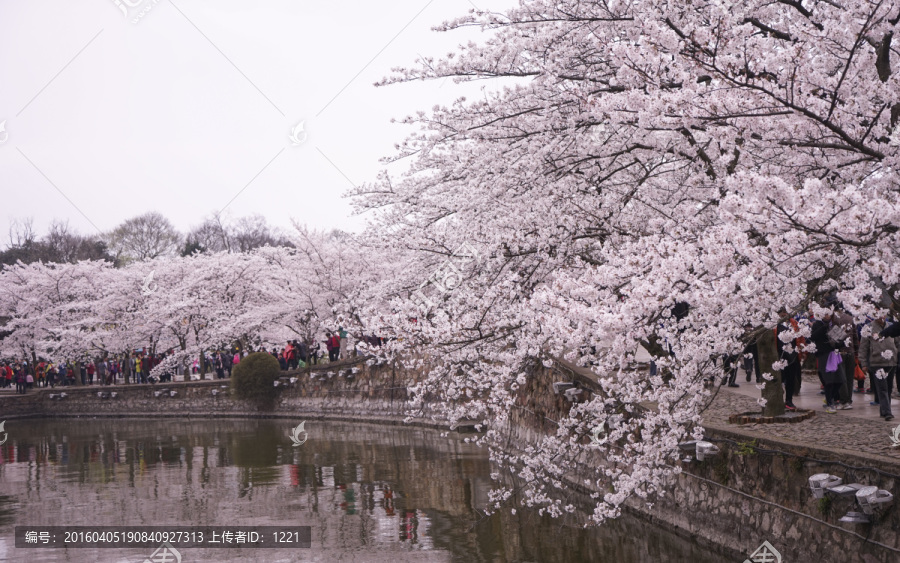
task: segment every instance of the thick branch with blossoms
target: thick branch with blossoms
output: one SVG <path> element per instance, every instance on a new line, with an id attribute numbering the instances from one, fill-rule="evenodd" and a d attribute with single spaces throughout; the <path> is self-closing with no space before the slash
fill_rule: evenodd
<path id="1" fill-rule="evenodd" d="M 552 2 L 536 0 L 501 14 L 477 14 L 443 25 L 442 31 L 481 24 L 487 37 L 444 58 L 423 60 L 420 68 L 400 70 L 383 84 L 425 79 L 494 80 L 498 85 L 476 101 L 464 100 L 406 119 L 420 130 L 405 141 L 396 158 L 409 160 L 408 172 L 398 178 L 386 175 L 356 191 L 358 208 L 383 213 L 389 247 L 414 258 L 382 286 L 381 294 L 419 296 L 394 303 L 416 321 L 414 336 L 394 343 L 395 352 L 426 351 L 436 364 L 418 392 L 444 400 L 452 417 L 480 420 L 489 430 L 486 441 L 499 446 L 529 365 L 564 357 L 590 367 L 602 391 L 559 421 L 559 432 L 529 453 L 511 458 L 496 450 L 497 459 L 519 467 L 530 486 L 526 501 L 558 514 L 567 487 L 558 479 L 575 468 L 581 453 L 599 447 L 583 438 L 597 427 L 609 432 L 601 450 L 610 465 L 597 469 L 596 488 L 608 492 L 597 501 L 596 521 L 618 515 L 623 501 L 663 493 L 681 439 L 702 436 L 702 413 L 711 396 L 703 382 L 721 373 L 714 361 L 741 351 L 751 335 L 768 334 L 783 316 L 801 313 L 823 294 L 833 290 L 858 320 L 883 312 L 882 290 L 900 285 L 897 230 L 900 223 L 896 49 L 890 42 L 900 17 L 900 3 L 868 1 L 658 1 Z M 661 372 L 653 377 L 633 363 L 639 343 L 651 345 Z M 456 249 L 466 246 L 478 258 L 456 267 Z M 426 312 L 417 306 L 428 287 L 432 292 Z M 447 291 L 447 282 L 449 269 L 462 283 Z M 688 304 L 686 315 L 673 315 L 677 304 Z"/>

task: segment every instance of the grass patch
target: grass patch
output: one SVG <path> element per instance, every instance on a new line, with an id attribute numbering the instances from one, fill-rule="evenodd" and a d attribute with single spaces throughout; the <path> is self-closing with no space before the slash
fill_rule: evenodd
<path id="1" fill-rule="evenodd" d="M 738 442 L 737 448 L 734 452 L 738 455 L 753 455 L 757 454 L 757 450 L 758 444 L 756 440 L 754 440 L 743 442 Z"/>

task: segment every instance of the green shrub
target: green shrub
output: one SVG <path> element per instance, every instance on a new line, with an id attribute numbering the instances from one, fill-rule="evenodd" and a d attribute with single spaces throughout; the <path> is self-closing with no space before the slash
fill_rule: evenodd
<path id="1" fill-rule="evenodd" d="M 263 352 L 249 354 L 232 369 L 231 385 L 233 393 L 237 398 L 256 402 L 262 405 L 271 405 L 278 394 L 278 389 L 274 384 L 280 374 L 280 366 L 278 361 L 270 354 Z"/>

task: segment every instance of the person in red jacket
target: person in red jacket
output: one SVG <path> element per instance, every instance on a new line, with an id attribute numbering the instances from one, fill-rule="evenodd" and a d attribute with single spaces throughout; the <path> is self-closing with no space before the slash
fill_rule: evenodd
<path id="1" fill-rule="evenodd" d="M 339 333 L 334 333 L 332 336 L 332 344 L 334 351 L 334 362 L 340 359 L 341 338 Z"/>
<path id="2" fill-rule="evenodd" d="M 297 368 L 297 351 L 290 341 L 287 341 L 286 346 L 284 350 L 286 364 L 286 368 L 289 370 Z"/>
<path id="3" fill-rule="evenodd" d="M 332 332 L 327 332 L 325 337 L 327 337 L 325 342 L 328 353 L 330 363 L 336 361 L 339 352 L 339 348 L 340 344 L 339 337 L 335 334 L 330 333 Z"/>

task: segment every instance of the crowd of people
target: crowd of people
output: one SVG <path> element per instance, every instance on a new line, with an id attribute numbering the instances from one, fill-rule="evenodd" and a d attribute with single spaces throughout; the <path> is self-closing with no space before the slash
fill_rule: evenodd
<path id="1" fill-rule="evenodd" d="M 254 351 L 252 347 L 242 351 L 238 344 L 228 350 L 222 349 L 208 352 L 204 357 L 205 366 L 201 365 L 200 358 L 194 358 L 185 370 L 180 362 L 168 364 L 155 375 L 150 372 L 176 351 L 172 350 L 159 354 L 139 350 L 127 355 L 56 361 L 39 358 L 35 361 L 15 360 L 0 362 L 0 388 L 9 388 L 15 385 L 17 393 L 25 393 L 33 387 L 52 387 L 70 385 L 110 385 L 120 383 L 152 383 L 173 381 L 177 375 L 187 379 L 206 371 L 213 371 L 220 380 L 230 376 L 233 366 L 239 363 L 241 358 Z M 272 354 L 278 361 L 282 370 L 290 370 L 317 364 L 324 359 L 320 342 L 309 345 L 304 341 L 290 340 L 280 349 L 259 347 L 258 351 Z M 329 363 L 356 355 L 356 350 L 348 351 L 348 332 L 340 327 L 335 331 L 327 331 L 324 343 Z M 355 341 L 379 346 L 383 339 L 376 337 L 363 337 Z"/>
<path id="2" fill-rule="evenodd" d="M 811 311 L 807 317 L 788 318 L 775 329 L 778 360 L 782 363 L 781 376 L 785 392 L 785 408 L 789 411 L 797 410 L 792 399 L 800 392 L 802 367 L 808 362 L 804 338 L 783 337 L 784 333 L 798 330 L 801 322 L 811 323 L 810 341 L 816 346 L 812 356 L 821 386 L 826 414 L 853 408 L 853 394 L 872 393 L 873 399 L 869 404 L 879 406 L 880 416 L 892 421 L 891 399 L 895 377 L 900 366 L 900 322 L 889 323 L 885 317 L 873 319 L 864 324 L 854 324 L 852 316 L 842 309 L 835 299 L 823 303 L 830 311 L 817 319 Z M 204 355 L 205 367 L 197 357 L 189 365 L 190 376 L 177 361 L 151 376 L 151 371 L 175 351 L 158 354 L 138 350 L 127 355 L 57 361 L 40 358 L 36 361 L 20 360 L 0 362 L 0 388 L 16 387 L 16 393 L 24 393 L 32 387 L 53 387 L 61 385 L 110 385 L 118 383 L 149 383 L 172 381 L 176 375 L 186 379 L 211 369 L 219 379 L 229 378 L 234 365 L 254 349 L 241 350 L 237 344 L 230 350 L 215 350 Z M 276 358 L 282 370 L 293 370 L 326 361 L 321 349 L 323 343 L 329 362 L 339 361 L 357 353 L 355 349 L 348 351 L 349 334 L 342 326 L 327 332 L 323 341 L 310 343 L 291 339 L 280 349 L 259 347 L 258 351 L 269 353 Z M 752 340 L 741 353 L 724 359 L 725 379 L 722 383 L 735 388 L 738 367 L 743 366 L 748 383 L 754 374 L 757 384 L 764 383 L 760 371 L 758 344 Z M 375 336 L 362 336 L 354 340 L 379 347 L 384 340 Z"/>
<path id="3" fill-rule="evenodd" d="M 287 341 L 286 345 L 280 349 L 272 348 L 270 352 L 278 361 L 282 370 L 290 370 L 309 365 L 317 365 L 319 361 L 324 359 L 321 353 L 323 343 L 327 352 L 328 361 L 333 362 L 346 359 L 357 354 L 357 350 L 348 351 L 349 334 L 342 326 L 335 331 L 327 331 L 325 340 L 321 342 L 315 342 L 308 344 L 302 341 L 292 340 Z M 356 343 L 363 342 L 370 346 L 379 346 L 384 342 L 382 338 L 374 336 L 365 336 L 355 339 Z"/>
<path id="4" fill-rule="evenodd" d="M 51 387 L 77 384 L 88 385 L 110 385 L 123 378 L 127 381 L 147 383 L 150 377 L 150 370 L 161 361 L 161 355 L 137 353 L 129 356 L 106 356 L 98 358 L 86 358 L 78 360 L 69 360 L 55 361 L 38 358 L 37 361 L 15 360 L 0 363 L 0 387 L 6 388 L 16 385 L 16 393 L 24 393 L 32 387 Z"/>
<path id="5" fill-rule="evenodd" d="M 836 300 L 830 299 L 823 304 L 830 311 L 817 319 L 811 311 L 807 318 L 790 318 L 776 327 L 777 358 L 782 363 L 781 376 L 785 392 L 785 408 L 789 411 L 797 410 L 793 400 L 800 390 L 802 368 L 807 361 L 808 354 L 803 351 L 805 338 L 781 337 L 785 332 L 796 331 L 800 322 L 811 322 L 810 340 L 816 347 L 809 361 L 814 361 L 824 399 L 824 411 L 830 414 L 853 408 L 854 395 L 873 394 L 870 405 L 878 406 L 880 416 L 887 421 L 892 420 L 891 397 L 900 360 L 900 322 L 889 323 L 886 317 L 871 319 L 863 324 L 855 324 L 851 315 L 844 311 Z M 760 370 L 758 344 L 752 341 L 743 351 L 743 365 L 748 383 L 753 373 L 758 384 L 763 382 Z M 726 380 L 728 386 L 737 387 L 736 378 L 738 365 L 737 356 L 725 360 Z"/>

